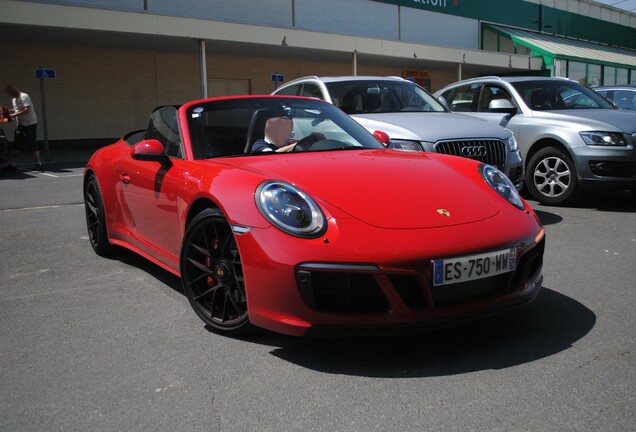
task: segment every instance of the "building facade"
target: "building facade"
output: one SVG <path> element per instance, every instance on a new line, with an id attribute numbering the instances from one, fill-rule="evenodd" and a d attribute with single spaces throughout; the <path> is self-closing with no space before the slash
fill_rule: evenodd
<path id="1" fill-rule="evenodd" d="M 636 15 L 583 0 L 327 0 L 185 0 L 0 0 L 0 58 L 4 67 L 0 69 L 0 84 L 13 83 L 32 96 L 38 115 L 46 107 L 47 131 L 54 152 L 57 145 L 115 138 L 131 130 L 144 128 L 150 111 L 157 105 L 176 104 L 204 96 L 271 93 L 280 78 L 286 81 L 305 75 L 395 75 L 411 78 L 433 91 L 459 79 L 483 75 L 539 74 L 570 77 L 589 84 L 636 83 Z M 55 78 L 35 78 L 37 68 L 55 71 Z M 43 139 L 44 129 L 39 127 L 39 139 Z"/>

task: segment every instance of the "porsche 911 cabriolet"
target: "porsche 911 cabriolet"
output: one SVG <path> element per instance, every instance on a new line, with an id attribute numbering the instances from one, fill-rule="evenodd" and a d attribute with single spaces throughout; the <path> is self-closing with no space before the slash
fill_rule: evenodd
<path id="1" fill-rule="evenodd" d="M 495 167 L 466 158 L 385 148 L 373 135 L 333 105 L 315 99 L 278 96 L 243 96 L 198 100 L 178 106 L 159 107 L 151 114 L 147 129 L 126 134 L 118 142 L 97 151 L 85 167 L 84 188 L 86 219 L 90 242 L 97 255 L 107 255 L 119 247 L 127 248 L 179 277 L 192 308 L 208 327 L 222 334 L 244 334 L 258 327 L 297 336 L 397 333 L 423 330 L 465 322 L 531 302 L 541 290 L 545 228 L 508 178 Z"/>

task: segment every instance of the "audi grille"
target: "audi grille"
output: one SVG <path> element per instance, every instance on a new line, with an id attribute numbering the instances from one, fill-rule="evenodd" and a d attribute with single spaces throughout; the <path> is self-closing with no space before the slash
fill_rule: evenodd
<path id="1" fill-rule="evenodd" d="M 436 152 L 443 154 L 459 156 L 473 159 L 485 163 L 489 164 L 503 171 L 505 167 L 507 148 L 506 144 L 500 140 L 454 140 L 452 141 L 440 141 L 436 143 L 434 147 Z"/>

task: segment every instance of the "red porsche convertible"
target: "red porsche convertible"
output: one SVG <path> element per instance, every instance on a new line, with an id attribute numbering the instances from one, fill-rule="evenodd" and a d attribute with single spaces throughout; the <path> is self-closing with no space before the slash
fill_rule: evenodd
<path id="1" fill-rule="evenodd" d="M 471 320 L 532 301 L 541 289 L 544 231 L 539 220 L 505 175 L 493 167 L 466 158 L 387 149 L 366 130 L 333 105 L 314 99 L 274 96 L 243 96 L 192 101 L 179 107 L 163 106 L 153 112 L 146 130 L 134 132 L 95 153 L 85 168 L 84 191 L 87 224 L 91 245 L 98 254 L 105 255 L 118 246 L 130 249 L 181 278 L 184 292 L 198 316 L 213 329 L 224 334 L 241 334 L 260 327 L 291 335 L 340 335 L 420 330 Z"/>

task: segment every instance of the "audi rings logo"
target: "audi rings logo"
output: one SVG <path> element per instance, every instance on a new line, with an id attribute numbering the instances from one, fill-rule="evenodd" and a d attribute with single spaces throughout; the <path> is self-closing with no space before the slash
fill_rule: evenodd
<path id="1" fill-rule="evenodd" d="M 461 149 L 461 152 L 462 156 L 467 157 L 481 157 L 486 156 L 487 152 L 486 147 L 482 145 L 478 145 L 476 146 L 466 146 Z"/>

